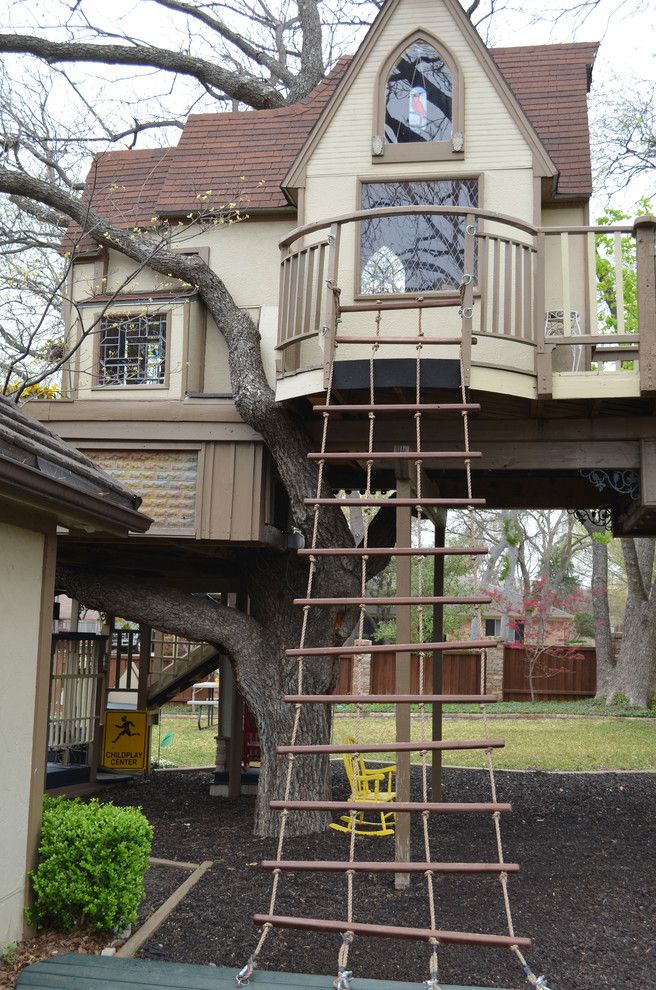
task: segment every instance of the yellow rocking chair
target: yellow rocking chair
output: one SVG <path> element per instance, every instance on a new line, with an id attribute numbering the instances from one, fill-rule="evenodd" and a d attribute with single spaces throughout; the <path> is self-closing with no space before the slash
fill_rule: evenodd
<path id="1" fill-rule="evenodd" d="M 396 764 L 378 767 L 367 767 L 361 754 L 344 753 L 343 760 L 345 769 L 351 790 L 349 801 L 372 801 L 384 803 L 394 801 L 396 793 L 393 789 L 393 778 L 396 771 Z M 382 836 L 393 835 L 395 831 L 396 813 L 381 810 L 380 813 L 359 811 L 354 815 L 350 814 L 341 816 L 339 821 L 328 825 L 334 830 L 349 833 L 353 832 L 357 835 Z M 373 819 L 365 817 L 372 814 Z M 349 742 L 356 742 L 350 738 Z"/>

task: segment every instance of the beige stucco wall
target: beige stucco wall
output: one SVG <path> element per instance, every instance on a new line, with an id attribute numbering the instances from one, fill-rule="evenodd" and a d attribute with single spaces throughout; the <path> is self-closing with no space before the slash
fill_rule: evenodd
<path id="1" fill-rule="evenodd" d="M 205 315 L 201 306 L 190 300 L 148 303 L 149 292 L 165 290 L 174 292 L 181 288 L 181 283 L 148 269 L 141 271 L 127 285 L 126 281 L 137 269 L 136 263 L 111 250 L 104 277 L 102 265 L 87 261 L 76 264 L 72 296 L 82 304 L 83 324 L 87 331 L 102 312 L 101 306 L 84 305 L 84 301 L 98 292 L 114 292 L 126 285 L 126 291 L 143 293 L 143 301 L 113 304 L 108 313 L 169 312 L 170 316 L 167 384 L 163 386 L 94 387 L 94 376 L 97 366 L 97 332 L 92 332 L 83 342 L 73 362 L 77 387 L 75 397 L 86 400 L 104 398 L 111 395 L 150 400 L 181 398 L 188 392 L 228 395 L 231 391 L 225 341 L 212 318 Z M 275 346 L 277 333 L 279 254 L 278 242 L 296 223 L 295 214 L 286 218 L 247 219 L 237 224 L 199 229 L 185 228 L 184 233 L 172 238 L 172 246 L 188 252 L 198 248 L 209 250 L 209 263 L 220 275 L 238 306 L 249 311 L 262 333 L 262 350 L 267 376 L 272 385 L 275 381 Z M 71 335 L 79 334 L 79 327 Z"/>
<path id="2" fill-rule="evenodd" d="M 33 773 L 33 741 L 45 543 L 44 534 L 0 522 L 0 545 L 2 556 L 0 571 L 0 664 L 2 687 L 0 694 L 0 794 L 0 840 L 3 846 L 0 861 L 0 945 L 20 938 L 22 933 L 29 835 L 30 784 Z M 42 771 L 44 753 L 40 759 Z M 42 719 L 46 713 L 37 712 Z"/>

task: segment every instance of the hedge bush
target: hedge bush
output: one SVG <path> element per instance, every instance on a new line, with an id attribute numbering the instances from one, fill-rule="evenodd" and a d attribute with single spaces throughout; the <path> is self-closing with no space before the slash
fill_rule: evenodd
<path id="1" fill-rule="evenodd" d="M 96 931 L 120 931 L 137 919 L 136 909 L 144 895 L 143 881 L 152 844 L 153 829 L 139 808 L 122 808 L 93 799 L 89 802 L 45 797 L 38 866 L 30 875 L 34 892 L 34 905 L 26 911 L 28 922 L 38 928 L 47 927 L 68 931 L 88 924 Z"/>

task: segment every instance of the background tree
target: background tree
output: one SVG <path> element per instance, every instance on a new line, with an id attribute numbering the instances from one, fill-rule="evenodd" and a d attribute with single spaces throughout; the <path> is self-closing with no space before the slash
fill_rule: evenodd
<path id="1" fill-rule="evenodd" d="M 573 614 L 581 605 L 583 597 L 579 590 L 564 591 L 551 584 L 548 579 L 543 577 L 536 580 L 528 591 L 524 592 L 519 599 L 509 599 L 496 589 L 492 589 L 491 593 L 496 605 L 508 616 L 510 628 L 518 633 L 520 638 L 508 645 L 512 648 L 521 649 L 524 653 L 531 703 L 537 701 L 538 681 L 543 681 L 564 670 L 571 670 L 576 663 L 583 661 L 584 657 L 575 646 L 562 645 L 554 643 L 550 622 L 557 610 Z"/>

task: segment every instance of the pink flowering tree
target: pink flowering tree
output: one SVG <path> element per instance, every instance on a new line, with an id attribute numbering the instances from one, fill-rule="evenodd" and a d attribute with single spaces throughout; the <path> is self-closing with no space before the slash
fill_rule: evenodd
<path id="1" fill-rule="evenodd" d="M 567 638 L 561 626 L 563 643 L 554 641 L 556 637 L 554 620 L 558 611 L 572 615 L 581 609 L 584 597 L 579 590 L 564 591 L 552 586 L 545 577 L 535 580 L 530 590 L 524 592 L 521 599 L 512 601 L 501 592 L 493 588 L 489 593 L 495 604 L 508 619 L 508 626 L 516 635 L 515 641 L 506 645 L 525 651 L 528 684 L 532 703 L 536 700 L 535 679 L 551 677 L 558 673 L 571 670 L 575 664 L 584 660 L 584 655 L 573 646 L 566 645 Z"/>

